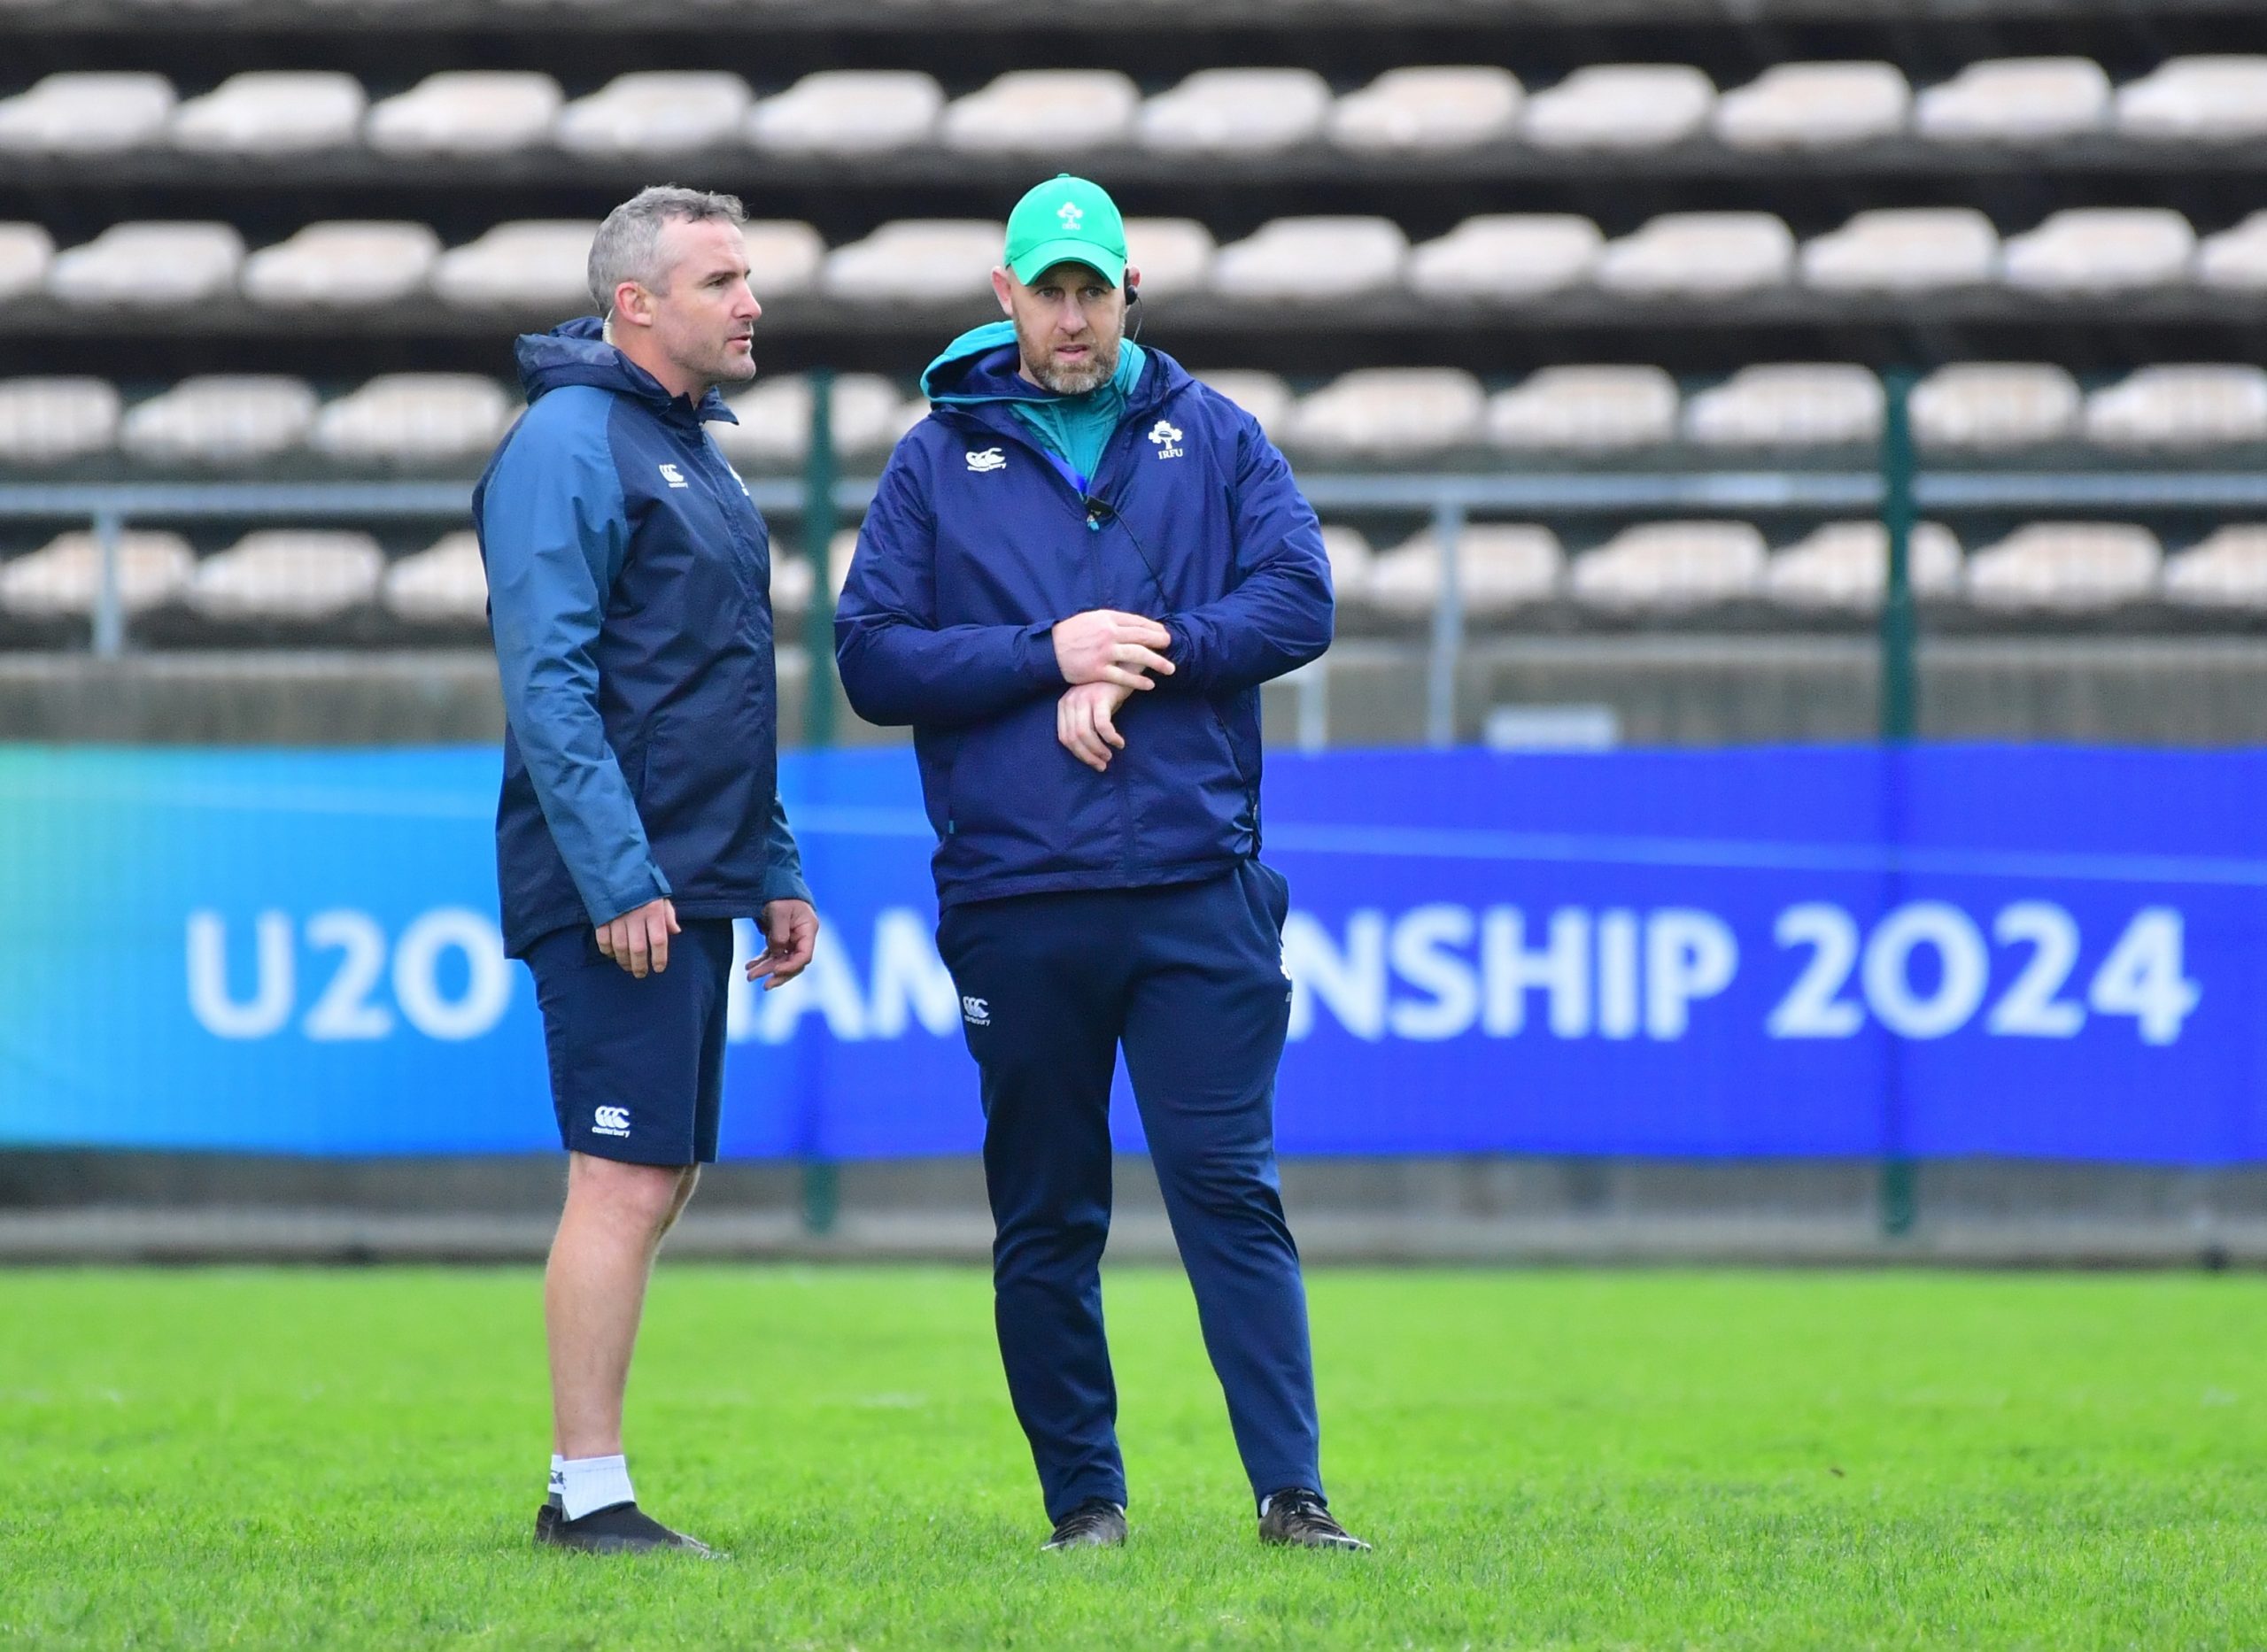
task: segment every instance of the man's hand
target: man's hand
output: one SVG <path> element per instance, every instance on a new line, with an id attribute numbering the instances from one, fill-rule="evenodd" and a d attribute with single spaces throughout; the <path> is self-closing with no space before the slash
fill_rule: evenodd
<path id="1" fill-rule="evenodd" d="M 766 952 L 747 962 L 745 974 L 751 983 L 763 978 L 766 991 L 776 989 L 801 974 L 811 961 L 820 925 L 814 907 L 804 900 L 782 899 L 767 903 L 762 910 L 762 926 L 767 940 Z"/>
<path id="2" fill-rule="evenodd" d="M 1130 699 L 1133 690 L 1110 683 L 1092 683 L 1069 688 L 1057 702 L 1058 741 L 1083 763 L 1100 773 L 1107 769 L 1113 750 L 1123 750 L 1126 742 L 1113 724 L 1114 714 Z"/>
<path id="3" fill-rule="evenodd" d="M 660 897 L 597 928 L 596 939 L 601 952 L 638 979 L 666 969 L 669 958 L 669 938 L 681 930 L 671 900 Z"/>
<path id="4" fill-rule="evenodd" d="M 1171 675 L 1176 668 L 1162 652 L 1172 641 L 1164 625 L 1141 615 L 1109 609 L 1098 609 L 1079 614 L 1056 623 L 1051 631 L 1057 666 L 1069 684 L 1110 683 L 1130 691 L 1152 688 L 1153 681 L 1144 672 Z"/>

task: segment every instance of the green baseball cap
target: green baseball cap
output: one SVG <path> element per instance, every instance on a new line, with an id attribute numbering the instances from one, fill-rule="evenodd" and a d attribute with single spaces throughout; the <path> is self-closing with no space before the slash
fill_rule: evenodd
<path id="1" fill-rule="evenodd" d="M 1007 220 L 1004 261 L 1017 280 L 1027 283 L 1055 264 L 1073 260 L 1096 271 L 1113 287 L 1122 283 L 1126 260 L 1126 235 L 1121 214 L 1107 193 L 1096 183 L 1065 173 L 1033 188 L 1020 199 Z"/>

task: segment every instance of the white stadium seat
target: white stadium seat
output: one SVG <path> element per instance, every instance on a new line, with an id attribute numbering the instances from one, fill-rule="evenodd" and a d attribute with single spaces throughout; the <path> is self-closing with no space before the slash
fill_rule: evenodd
<path id="1" fill-rule="evenodd" d="M 551 76 L 532 71 L 445 71 L 430 75 L 408 91 L 383 100 L 372 108 L 365 124 L 366 142 L 381 153 L 403 157 L 499 155 L 546 143 L 565 101 L 560 85 Z"/>
<path id="2" fill-rule="evenodd" d="M 1573 594 L 1583 604 L 1608 610 L 1671 612 L 1750 598 L 1759 591 L 1768 557 L 1760 531 L 1746 521 L 1656 521 L 1624 529 L 1603 545 L 1573 560 L 1569 581 Z"/>
<path id="3" fill-rule="evenodd" d="M 2232 228 L 2207 237 L 2198 248 L 2193 266 L 2195 279 L 2201 285 L 2218 290 L 2255 293 L 2267 290 L 2267 209 L 2254 212 Z"/>
<path id="4" fill-rule="evenodd" d="M 2257 524 L 2224 525 L 2190 549 L 2168 558 L 2162 574 L 2162 592 L 2167 601 L 2186 607 L 2267 609 L 2267 528 Z"/>
<path id="5" fill-rule="evenodd" d="M 1647 366 L 1571 366 L 1541 368 L 1516 387 L 1498 392 L 1489 402 L 1485 433 L 1492 444 L 1509 451 L 1549 450 L 1598 452 L 1662 444 L 1675 435 L 1680 400 L 1676 382 L 1661 367 Z"/>
<path id="6" fill-rule="evenodd" d="M 0 463 L 13 465 L 51 465 L 113 448 L 121 420 L 121 398 L 113 385 L 101 379 L 78 376 L 0 378 Z"/>
<path id="7" fill-rule="evenodd" d="M 1905 130 L 1913 96 L 1904 74 L 1892 64 L 1874 61 L 1784 63 L 1774 65 L 1752 83 L 1723 95 L 1715 104 L 1711 124 L 1717 137 L 1730 148 L 1756 152 L 1811 151 L 1851 146 L 1894 136 Z"/>
<path id="8" fill-rule="evenodd" d="M 2267 55 L 2189 56 L 2172 59 L 2144 76 L 2118 89 L 2115 100 L 2116 127 L 2121 135 L 2145 141 L 2225 143 L 2267 136 Z"/>
<path id="9" fill-rule="evenodd" d="M 1340 147 L 1358 153 L 1396 154 L 1464 149 L 1502 140 L 1515 131 L 1523 101 L 1522 88 L 1508 70 L 1489 65 L 1389 69 L 1365 89 L 1338 100 L 1327 122 L 1330 138 Z"/>
<path id="10" fill-rule="evenodd" d="M 1287 431 L 1290 443 L 1310 452 L 1336 457 L 1406 458 L 1476 444 L 1482 433 L 1486 401 L 1478 381 L 1469 373 L 1453 367 L 1368 368 L 1351 372 L 1303 398 L 1294 411 Z"/>
<path id="11" fill-rule="evenodd" d="M 2043 522 L 2025 525 L 1998 543 L 1971 554 L 1966 567 L 1966 588 L 1970 603 L 1991 609 L 2078 612 L 2106 609 L 2146 599 L 2155 594 L 2162 559 L 2158 540 L 2147 529 L 2124 523 Z"/>
<path id="12" fill-rule="evenodd" d="M 241 276 L 242 291 L 252 302 L 269 308 L 307 309 L 357 308 L 397 302 L 422 290 L 442 251 L 437 235 L 423 222 L 338 221 L 310 225 L 285 241 L 250 255 Z"/>
<path id="13" fill-rule="evenodd" d="M 1212 281 L 1215 290 L 1233 297 L 1325 301 L 1381 290 L 1397 285 L 1408 257 L 1408 243 L 1398 225 L 1384 217 L 1319 216 L 1278 219 L 1265 224 L 1250 237 L 1221 249 L 1213 266 Z"/>
<path id="14" fill-rule="evenodd" d="M 599 226 L 592 220 L 519 220 L 499 225 L 472 242 L 444 253 L 434 266 L 429 285 L 440 299 L 458 308 L 498 310 L 517 313 L 587 312 L 592 304 L 586 282 L 589 249 Z"/>
<path id="15" fill-rule="evenodd" d="M 957 304 L 987 292 L 990 270 L 1000 263 L 1005 227 L 995 221 L 967 220 L 906 220 L 886 223 L 864 240 L 835 248 L 825 258 L 819 282 L 826 293 L 856 303 L 878 304 L 921 303 Z"/>
<path id="16" fill-rule="evenodd" d="M 1138 117 L 1141 142 L 1149 150 L 1175 153 L 1244 154 L 1282 151 L 1319 137 L 1332 106 L 1331 90 L 1320 76 L 1304 69 L 1223 68 L 1197 71 L 1172 89 L 1147 100 Z"/>
<path id="17" fill-rule="evenodd" d="M 1340 607 L 1367 606 L 1367 583 L 1376 558 L 1368 537 L 1354 527 L 1339 523 L 1323 523 L 1319 529 L 1335 592 Z"/>
<path id="18" fill-rule="evenodd" d="M 1457 540 L 1458 585 L 1463 614 L 1474 621 L 1494 620 L 1557 596 L 1567 560 L 1558 537 L 1548 529 L 1534 524 L 1467 523 Z M 1378 553 L 1370 565 L 1366 583 L 1367 601 L 1381 612 L 1402 619 L 1430 614 L 1443 598 L 1443 575 L 1438 539 L 1429 527 L 1395 548 Z"/>
<path id="19" fill-rule="evenodd" d="M 1827 291 L 1915 292 L 1990 285 L 1998 274 L 2000 240 L 1992 222 L 1976 208 L 1874 208 L 1856 213 L 1843 228 L 1807 243 L 1799 253 L 1800 276 L 1807 286 Z"/>
<path id="20" fill-rule="evenodd" d="M 1695 395 L 1686 405 L 1683 420 L 1686 438 L 1703 446 L 1832 446 L 1874 441 L 1879 437 L 1884 407 L 1884 388 L 1873 372 L 1862 367 L 1845 364 L 1773 364 L 1745 367 L 1721 384 Z"/>
<path id="21" fill-rule="evenodd" d="M 1129 263 L 1140 272 L 1140 290 L 1147 297 L 1166 296 L 1205 289 L 1219 248 L 1209 229 L 1195 220 L 1182 218 L 1136 218 L 1125 220 Z"/>
<path id="22" fill-rule="evenodd" d="M 919 71 L 823 71 L 805 76 L 786 91 L 757 103 L 747 119 L 746 134 L 759 150 L 775 153 L 859 155 L 915 149 L 931 137 L 945 105 L 944 93 L 934 78 Z"/>
<path id="23" fill-rule="evenodd" d="M 91 615 L 97 604 L 103 579 L 101 546 L 94 533 L 82 529 L 64 533 L 41 549 L 0 565 L 0 607 L 27 617 L 52 618 Z M 120 534 L 117 547 L 117 589 L 122 611 L 140 612 L 178 599 L 189 586 L 196 561 L 187 540 L 174 532 L 128 529 Z"/>
<path id="24" fill-rule="evenodd" d="M 224 222 L 132 222 L 112 227 L 90 242 L 59 253 L 50 266 L 47 289 L 57 300 L 74 307 L 173 309 L 214 298 L 232 289 L 245 253 L 238 231 Z"/>
<path id="25" fill-rule="evenodd" d="M 739 423 L 711 422 L 707 428 L 721 450 L 734 462 L 779 467 L 800 465 L 808 452 L 812 400 L 809 378 L 800 374 L 764 378 L 727 401 Z M 887 449 L 900 436 L 905 398 L 889 380 L 874 374 L 853 373 L 836 375 L 831 398 L 832 445 L 838 456 L 866 455 Z"/>
<path id="26" fill-rule="evenodd" d="M 1140 94 L 1133 81 L 1123 73 L 1103 70 L 1019 70 L 1003 73 L 981 90 L 954 101 L 943 112 L 940 132 L 948 148 L 968 153 L 1046 152 L 1119 144 L 1130 138 L 1140 107 Z"/>
<path id="27" fill-rule="evenodd" d="M 1874 610 L 1882 606 L 1887 586 L 1888 532 L 1879 521 L 1841 521 L 1823 525 L 1800 541 L 1773 555 L 1764 571 L 1763 591 L 1771 600 L 1787 606 L 1814 610 Z M 1958 592 L 1963 567 L 1959 544 L 1948 529 L 1937 522 L 1916 523 L 1907 541 L 1907 582 L 1915 597 L 1943 599 Z"/>
<path id="28" fill-rule="evenodd" d="M 19 95 L 0 100 L 0 152 L 84 155 L 118 153 L 159 143 L 176 105 L 174 86 L 163 75 L 143 73 L 93 72 L 49 74 Z"/>
<path id="29" fill-rule="evenodd" d="M 2267 371 L 2252 365 L 2156 365 L 2139 369 L 2117 384 L 2096 391 L 2087 398 L 2084 414 L 2085 435 L 2092 441 L 2116 447 L 2189 449 L 2267 441 Z"/>
<path id="30" fill-rule="evenodd" d="M 1990 452 L 2062 441 L 2075 434 L 2080 416 L 2081 393 L 2074 377 L 2063 367 L 2046 364 L 1961 363 L 1937 369 L 1913 387 L 1908 404 L 1914 439 L 1923 447 Z"/>
<path id="31" fill-rule="evenodd" d="M 826 255 L 826 245 L 815 227 L 797 220 L 751 220 L 743 226 L 744 241 L 747 250 L 752 289 L 759 301 L 809 291 L 816 286 Z"/>
<path id="32" fill-rule="evenodd" d="M 1921 136 L 1943 143 L 2040 144 L 2099 130 L 2108 123 L 2111 108 L 2111 84 L 2099 64 L 2078 57 L 1996 59 L 1970 65 L 1951 81 L 1923 89 L 1915 102 L 1914 125 Z"/>
<path id="33" fill-rule="evenodd" d="M 484 457 L 497 444 L 513 417 L 515 400 L 494 379 L 470 374 L 402 374 L 380 376 L 319 410 L 309 442 L 313 449 L 341 461 L 392 464 L 424 464 Z"/>
<path id="34" fill-rule="evenodd" d="M 2002 253 L 2003 281 L 2011 287 L 2051 295 L 2101 294 L 2178 284 L 2188 275 L 2196 242 L 2189 222 L 2176 212 L 2160 208 L 2073 208 L 2055 212 L 2033 230 L 2008 239 Z"/>
<path id="35" fill-rule="evenodd" d="M 598 92 L 569 103 L 561 112 L 553 127 L 559 145 L 577 153 L 636 155 L 689 152 L 730 143 L 737 137 L 753 100 L 747 83 L 738 75 L 715 71 L 641 71 L 620 75 Z"/>
<path id="36" fill-rule="evenodd" d="M 383 606 L 399 618 L 415 623 L 441 624 L 478 622 L 485 618 L 487 592 L 484 564 L 474 531 L 461 529 L 447 535 L 425 550 L 396 561 L 384 571 L 380 586 Z"/>
<path id="37" fill-rule="evenodd" d="M 352 75 L 331 71 L 254 71 L 231 75 L 212 92 L 181 104 L 170 121 L 170 138 L 174 147 L 195 153 L 269 156 L 346 146 L 357 141 L 368 104 L 362 86 Z"/>
<path id="38" fill-rule="evenodd" d="M 1280 376 L 1271 373 L 1246 370 L 1224 370 L 1196 374 L 1201 381 L 1251 415 L 1271 436 L 1281 434 L 1293 411 L 1295 399 L 1288 384 Z"/>
<path id="39" fill-rule="evenodd" d="M 372 601 L 378 591 L 385 561 L 375 539 L 368 533 L 341 530 L 264 529 L 250 532 L 228 549 L 200 561 L 186 595 L 190 606 L 206 617 L 222 620 L 309 621 L 328 618 Z"/>
<path id="40" fill-rule="evenodd" d="M 1412 290 L 1432 297 L 1515 300 L 1561 290 L 1585 281 L 1597 262 L 1605 241 L 1595 222 L 1572 214 L 1490 214 L 1466 219 L 1446 235 L 1416 247 L 1410 256 L 1406 281 Z"/>
<path id="41" fill-rule="evenodd" d="M 1699 69 L 1687 66 L 1644 65 L 1605 65 L 1580 67 L 1557 85 L 1528 99 L 1521 120 L 1521 135 L 1527 143 L 1545 150 L 1631 151 L 1667 147 L 1698 132 L 1708 120 L 1717 94 L 1712 82 Z"/>
<path id="42" fill-rule="evenodd" d="M 192 377 L 129 410 L 121 427 L 120 447 L 139 459 L 162 463 L 226 464 L 264 459 L 303 445 L 314 420 L 316 399 L 311 388 L 299 379 L 280 375 L 220 374 Z"/>
<path id="43" fill-rule="evenodd" d="M 1632 235 L 1609 243 L 1602 252 L 1593 278 L 1599 287 L 1622 294 L 1642 297 L 1720 297 L 1783 285 L 1792 269 L 1795 251 L 1792 235 L 1782 219 L 1762 212 L 1673 212 L 1656 217 Z"/>
<path id="44" fill-rule="evenodd" d="M 46 228 L 33 223 L 0 222 L 0 299 L 15 298 L 38 290 L 44 283 L 56 249 Z"/>
<path id="45" fill-rule="evenodd" d="M 775 635 L 785 636 L 788 619 L 807 614 L 816 582 L 809 560 L 801 554 L 787 554 L 776 545 L 770 560 L 770 595 L 775 614 Z"/>

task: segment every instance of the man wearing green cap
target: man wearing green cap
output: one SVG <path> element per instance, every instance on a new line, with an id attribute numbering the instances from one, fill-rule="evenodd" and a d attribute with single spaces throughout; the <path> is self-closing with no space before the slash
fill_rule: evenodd
<path id="1" fill-rule="evenodd" d="M 1064 174 L 1033 189 L 1014 208 L 994 287 L 1007 319 L 957 338 L 924 374 L 933 411 L 897 447 L 870 509 L 836 619 L 839 675 L 855 708 L 872 722 L 912 725 L 935 849 L 940 950 L 954 975 L 981 1082 L 987 1186 L 995 1223 L 995 1319 L 1011 1397 L 1033 1452 L 1056 1549 L 1124 1542 L 1126 1493 L 1098 1281 L 1111 1196 L 1110 1084 L 1120 1049 L 1267 1542 L 1360 1550 L 1324 1501 L 1303 1278 L 1281 1207 L 1273 1150 L 1274 1084 L 1290 1000 L 1280 953 L 1288 887 L 1259 857 L 1260 683 L 1319 655 L 1330 642 L 1334 603 L 1318 524 L 1281 458 L 1250 415 L 1124 332 L 1139 283 L 1118 208 L 1096 184 Z"/>

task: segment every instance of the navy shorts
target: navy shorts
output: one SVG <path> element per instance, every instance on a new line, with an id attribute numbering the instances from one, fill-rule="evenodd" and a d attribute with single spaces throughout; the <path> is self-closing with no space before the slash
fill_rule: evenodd
<path id="1" fill-rule="evenodd" d="M 681 920 L 681 933 L 671 938 L 668 969 L 638 979 L 600 952 L 590 926 L 558 930 L 538 938 L 526 952 L 543 1017 L 553 1095 L 562 1146 L 572 1151 L 626 1162 L 677 1167 L 715 1161 L 717 1148 L 730 973 L 735 942 L 730 919 Z"/>

